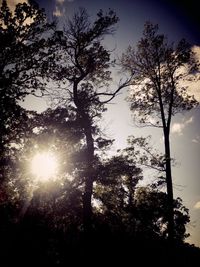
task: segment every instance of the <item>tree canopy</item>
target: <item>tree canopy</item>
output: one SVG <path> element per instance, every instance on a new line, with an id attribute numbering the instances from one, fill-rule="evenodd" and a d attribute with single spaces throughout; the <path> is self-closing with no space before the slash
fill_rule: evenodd
<path id="1" fill-rule="evenodd" d="M 122 55 L 121 61 L 122 69 L 133 75 L 132 86 L 129 100 L 131 104 L 130 107 L 135 114 L 135 118 L 139 120 L 140 123 L 152 126 L 163 128 L 164 144 L 164 161 L 166 176 L 167 193 L 168 197 L 168 203 L 166 207 L 168 210 L 168 236 L 172 243 L 173 242 L 174 236 L 174 222 L 173 199 L 173 187 L 171 167 L 170 136 L 170 130 L 172 117 L 177 113 L 185 110 L 189 110 L 198 105 L 198 103 L 195 98 L 187 93 L 187 89 L 183 84 L 184 79 L 186 79 L 189 73 L 193 72 L 197 66 L 195 58 L 190 45 L 184 40 L 179 41 L 177 45 L 168 42 L 166 36 L 158 33 L 158 25 L 147 22 L 144 27 L 143 35 L 137 46 L 136 50 L 130 46 L 127 51 L 127 52 Z"/>
<path id="2" fill-rule="evenodd" d="M 156 264 L 161 265 L 166 257 L 168 265 L 173 262 L 183 263 L 182 254 L 186 253 L 186 260 L 192 256 L 199 258 L 200 253 L 198 249 L 183 242 L 187 236 L 186 226 L 189 222 L 189 212 L 180 198 L 174 199 L 172 190 L 171 163 L 169 140 L 171 117 L 180 111 L 190 109 L 196 105 L 194 98 L 186 95 L 186 89 L 178 86 L 188 72 L 194 71 L 195 63 L 190 46 L 183 40 L 178 45 L 168 44 L 166 38 L 158 33 L 158 27 L 149 23 L 145 24 L 144 35 L 135 51 L 130 47 L 122 58 L 123 71 L 129 71 L 129 77 L 118 81 L 115 89 L 112 85 L 112 70 L 116 65 L 112 59 L 112 52 L 107 49 L 103 41 L 106 36 L 114 33 L 116 23 L 120 20 L 112 9 L 106 13 L 100 10 L 95 19 L 91 22 L 85 9 L 81 8 L 66 24 L 63 30 L 58 30 L 55 23 L 49 23 L 44 12 L 32 0 L 30 4 L 25 3 L 16 5 L 14 13 L 10 11 L 5 0 L 3 0 L 0 9 L 0 101 L 2 114 L 0 120 L 0 235 L 2 240 L 0 250 L 2 255 L 0 262 L 3 266 L 14 265 L 27 265 L 27 259 L 31 265 L 63 266 L 71 262 L 76 263 L 81 259 L 83 264 L 94 264 L 93 257 L 103 264 L 105 260 L 114 264 L 120 261 L 124 263 L 135 262 Z M 155 152 L 150 146 L 148 138 L 130 136 L 127 147 L 114 153 L 110 150 L 113 140 L 106 137 L 101 128 L 101 121 L 107 104 L 116 97 L 119 92 L 127 86 L 131 86 L 131 109 L 137 111 L 143 124 L 152 116 L 157 116 L 155 126 L 162 126 L 165 139 L 165 155 Z M 58 170 L 47 179 L 39 179 L 32 170 L 34 156 L 41 153 L 54 154 L 58 162 Z M 38 95 L 48 95 L 52 100 L 52 106 L 40 113 L 22 108 L 19 101 L 23 101 L 29 94 Z M 149 185 L 141 185 L 144 180 L 143 166 L 150 167 L 159 172 L 151 175 L 156 182 Z M 40 161 L 33 168 L 48 172 L 51 166 Z M 170 221 L 173 228 L 173 252 L 167 240 L 170 234 Z M 167 183 L 167 193 L 161 186 Z M 180 71 L 185 65 L 184 74 Z"/>

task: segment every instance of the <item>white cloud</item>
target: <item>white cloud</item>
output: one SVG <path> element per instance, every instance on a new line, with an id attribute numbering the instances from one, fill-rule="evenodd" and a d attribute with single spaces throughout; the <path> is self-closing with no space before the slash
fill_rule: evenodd
<path id="1" fill-rule="evenodd" d="M 7 0 L 7 3 L 9 7 L 11 10 L 12 11 L 14 11 L 15 7 L 18 3 L 25 3 L 23 2 L 28 3 L 28 0 Z M 2 1 L 0 1 L 0 4 L 2 4 Z"/>
<path id="2" fill-rule="evenodd" d="M 193 117 L 191 117 L 187 120 L 183 120 L 183 122 L 179 123 L 173 123 L 171 131 L 172 131 L 172 133 L 180 135 L 183 135 L 183 129 L 189 124 L 193 122 Z"/>
<path id="3" fill-rule="evenodd" d="M 189 80 L 187 81 L 185 81 L 185 85 L 188 86 L 188 93 L 192 95 L 196 98 L 196 100 L 200 102 L 200 67 L 199 69 L 196 73 L 189 76 Z M 197 60 L 198 61 L 200 62 L 200 46 L 194 46 L 193 45 L 192 50 L 194 53 Z"/>
<path id="4" fill-rule="evenodd" d="M 184 124 L 180 123 L 174 123 L 172 126 L 172 133 L 176 133 L 180 135 L 182 135 L 182 131 L 184 127 Z"/>
<path id="5" fill-rule="evenodd" d="M 64 3 L 67 1 L 68 2 L 73 2 L 73 0 L 56 0 L 55 10 L 53 11 L 53 15 L 57 17 L 60 17 L 64 15 L 65 11 Z"/>
<path id="6" fill-rule="evenodd" d="M 16 5 L 20 3 L 27 3 L 27 4 L 29 3 L 28 0 L 7 0 L 7 4 L 11 12 L 14 13 Z M 23 24 L 25 25 L 30 24 L 33 22 L 33 19 L 29 18 L 27 18 L 24 22 Z M 2 0 L 0 0 L 0 5 L 2 4 Z"/>
<path id="7" fill-rule="evenodd" d="M 192 142 L 195 143 L 199 144 L 200 142 L 200 136 L 196 136 L 193 140 L 192 138 Z"/>
<path id="8" fill-rule="evenodd" d="M 65 1 L 69 2 L 73 2 L 75 0 L 56 0 L 56 3 L 62 5 Z"/>
<path id="9" fill-rule="evenodd" d="M 197 68 L 199 69 L 191 74 L 187 75 L 184 79 L 179 81 L 179 84 L 180 88 L 183 87 L 187 88 L 187 93 L 192 96 L 192 94 L 199 103 L 200 101 L 200 67 Z M 200 46 L 194 46 L 193 45 L 192 50 L 193 51 L 197 62 L 200 62 Z M 186 67 L 181 67 L 177 73 L 178 74 L 186 74 L 188 70 L 188 68 Z"/>
<path id="10" fill-rule="evenodd" d="M 62 4 L 66 1 L 64 0 L 56 0 L 56 3 L 61 4 Z M 68 2 L 73 2 L 75 0 L 65 0 Z"/>
<path id="11" fill-rule="evenodd" d="M 199 202 L 196 202 L 195 206 L 194 204 L 194 209 L 200 209 L 200 201 L 198 201 Z"/>
<path id="12" fill-rule="evenodd" d="M 193 116 L 192 116 L 187 120 L 185 121 L 185 125 L 189 124 L 193 122 Z"/>
<path id="13" fill-rule="evenodd" d="M 62 4 L 66 1 L 64 0 L 56 0 L 56 3 L 61 4 Z"/>
<path id="14" fill-rule="evenodd" d="M 53 10 L 53 15 L 57 17 L 63 16 L 62 15 L 62 13 L 59 7 L 57 6 L 56 5 L 54 12 Z"/>
<path id="15" fill-rule="evenodd" d="M 192 47 L 193 52 L 194 52 L 197 59 L 200 59 L 200 46 L 196 46 L 196 45 Z"/>

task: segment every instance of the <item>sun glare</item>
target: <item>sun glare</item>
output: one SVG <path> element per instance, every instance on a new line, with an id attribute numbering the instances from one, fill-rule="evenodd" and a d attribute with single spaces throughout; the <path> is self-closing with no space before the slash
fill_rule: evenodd
<path id="1" fill-rule="evenodd" d="M 54 155 L 48 152 L 43 152 L 45 153 L 39 153 L 34 156 L 31 162 L 31 171 L 34 176 L 40 181 L 47 181 L 53 178 L 56 174 L 58 167 L 57 161 Z"/>

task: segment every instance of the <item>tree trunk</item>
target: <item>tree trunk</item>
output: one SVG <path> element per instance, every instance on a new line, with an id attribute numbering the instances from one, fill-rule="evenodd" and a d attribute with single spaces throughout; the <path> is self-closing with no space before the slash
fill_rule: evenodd
<path id="1" fill-rule="evenodd" d="M 91 233 L 92 229 L 92 195 L 93 191 L 94 171 L 93 167 L 94 159 L 94 141 L 92 136 L 91 125 L 90 121 L 87 115 L 86 115 L 84 119 L 84 132 L 86 137 L 87 153 L 87 158 L 86 162 L 87 166 L 86 165 L 85 184 L 85 191 L 83 197 L 83 225 L 85 237 L 89 240 L 90 240 Z"/>
<path id="2" fill-rule="evenodd" d="M 81 77 L 78 81 L 74 82 L 73 90 L 74 98 L 74 102 L 77 108 L 77 111 L 81 119 L 81 121 L 86 139 L 86 144 L 87 150 L 86 157 L 86 163 L 85 180 L 85 188 L 83 196 L 83 224 L 84 234 L 85 238 L 86 238 L 90 239 L 92 227 L 92 195 L 93 191 L 94 171 L 93 167 L 94 159 L 94 142 L 92 134 L 92 122 L 90 118 L 88 113 L 84 110 L 83 104 L 79 98 L 78 93 L 78 84 L 80 80 L 84 78 L 85 77 Z"/>
<path id="3" fill-rule="evenodd" d="M 83 197 L 83 226 L 85 237 L 88 239 L 90 239 L 92 228 L 92 207 L 91 203 L 92 199 L 93 183 L 92 179 L 91 179 L 92 177 L 87 176 L 86 178 L 85 187 L 85 191 Z"/>
<path id="4" fill-rule="evenodd" d="M 169 135 L 169 131 L 165 131 L 164 133 L 165 151 L 166 170 L 166 175 L 167 193 L 168 206 L 167 208 L 168 226 L 168 239 L 170 243 L 173 243 L 174 237 L 174 217 L 173 198 L 173 186 L 172 182 L 171 163 L 170 146 Z"/>

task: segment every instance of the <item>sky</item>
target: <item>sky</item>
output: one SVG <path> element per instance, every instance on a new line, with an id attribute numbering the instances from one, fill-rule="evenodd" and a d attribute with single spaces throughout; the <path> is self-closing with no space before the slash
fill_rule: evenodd
<path id="1" fill-rule="evenodd" d="M 183 38 L 190 42 L 200 60 L 200 17 L 198 13 L 198 8 L 195 0 L 156 0 L 109 0 L 105 1 L 101 0 L 38 0 L 39 5 L 45 8 L 47 15 L 51 17 L 52 13 L 61 21 L 65 18 L 70 17 L 77 8 L 81 7 L 85 7 L 92 19 L 100 9 L 107 10 L 110 8 L 114 10 L 120 18 L 115 35 L 109 38 L 105 44 L 110 48 L 115 48 L 114 55 L 119 56 L 130 45 L 135 45 L 142 35 L 143 28 L 145 21 L 150 21 L 159 25 L 160 32 L 166 34 L 170 41 L 177 41 Z M 183 202 L 190 211 L 191 221 L 188 227 L 188 232 L 192 235 L 186 240 L 200 247 L 200 166 L 199 162 L 200 154 L 200 108 L 173 117 L 171 131 L 171 147 L 172 155 L 176 160 L 177 164 L 173 168 L 174 196 L 183 198 Z M 108 111 L 104 117 L 104 128 L 109 137 L 116 139 L 113 150 L 126 147 L 126 138 L 131 134 L 138 136 L 152 135 L 152 144 L 157 148 L 162 150 L 163 146 L 162 132 L 158 129 L 150 128 L 140 128 L 136 127 L 132 119 L 130 110 L 125 99 L 128 93 L 125 89 L 113 102 L 113 104 L 108 106 Z M 35 109 L 41 112 L 46 106 L 43 101 L 29 96 L 25 102 L 24 106 L 30 109 Z M 200 102 L 200 81 L 195 83 L 189 83 L 189 88 Z M 8 0 L 9 4 L 12 6 L 17 2 L 22 2 L 24 1 Z"/>

